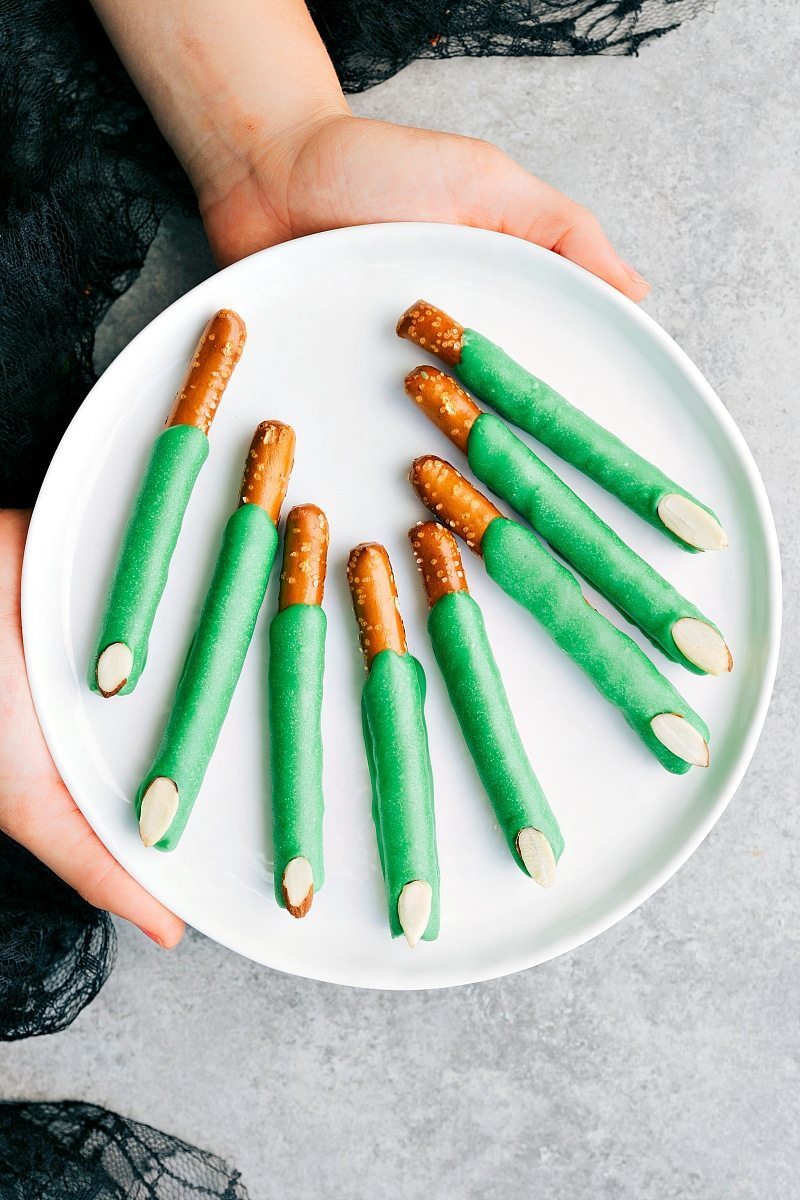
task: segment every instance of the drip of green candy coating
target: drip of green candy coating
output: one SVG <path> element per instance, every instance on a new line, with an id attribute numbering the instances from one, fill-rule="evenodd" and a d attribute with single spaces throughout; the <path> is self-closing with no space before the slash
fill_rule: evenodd
<path id="1" fill-rule="evenodd" d="M 687 719 L 708 742 L 708 727 L 633 641 L 586 602 L 576 578 L 553 558 L 532 533 L 506 518 L 497 518 L 487 527 L 481 546 L 487 573 L 510 596 L 529 611 L 560 647 L 583 670 L 603 696 L 620 710 L 627 722 L 666 769 L 679 775 L 688 771 L 691 765 L 668 750 L 654 735 L 649 722 L 660 713 L 674 713 Z"/>
<path id="2" fill-rule="evenodd" d="M 443 596 L 433 606 L 429 614 L 428 627 L 435 655 L 466 742 L 509 848 L 521 869 L 527 874 L 527 870 L 519 854 L 516 839 L 522 828 L 533 827 L 545 835 L 557 862 L 563 852 L 564 842 L 559 826 L 526 754 L 487 635 L 481 610 L 470 594 L 463 590 Z"/>
<path id="3" fill-rule="evenodd" d="M 324 805 L 322 779 L 322 747 L 321 716 L 327 620 L 324 611 L 317 605 L 293 604 L 276 614 L 270 625 L 270 653 L 268 679 L 275 896 L 279 906 L 285 907 L 282 883 L 287 864 L 296 857 L 305 857 L 311 865 L 315 894 L 324 884 L 324 873 L 322 829 Z"/>
<path id="4" fill-rule="evenodd" d="M 679 651 L 671 632 L 678 619 L 691 617 L 712 625 L 702 613 L 632 549 L 496 416 L 484 413 L 473 424 L 468 440 L 468 461 L 476 476 L 524 517 L 543 538 L 626 617 L 639 627 L 666 655 L 696 674 L 706 673 Z"/>
<path id="5" fill-rule="evenodd" d="M 582 411 L 576 408 L 550 386 L 527 371 L 496 345 L 472 329 L 465 329 L 460 360 L 454 369 L 462 383 L 509 421 L 538 439 L 560 457 L 580 470 L 687 551 L 697 551 L 666 527 L 658 513 L 658 504 L 666 494 L 679 494 L 699 505 L 717 519 L 713 511 Z"/>
<path id="6" fill-rule="evenodd" d="M 386 649 L 375 656 L 362 692 L 362 723 L 373 798 L 372 808 L 385 887 L 390 928 L 393 938 L 404 935 L 398 916 L 398 899 L 404 886 L 415 879 L 430 883 L 433 892 L 431 914 L 422 939 L 430 941 L 438 937 L 440 918 L 439 871 L 436 841 L 432 772 L 424 713 L 425 681 L 423 669 L 413 656 Z"/>
<path id="7" fill-rule="evenodd" d="M 178 808 L 174 820 L 155 847 L 165 851 L 174 849 L 182 836 L 212 756 L 242 668 L 268 582 L 278 540 L 276 529 L 266 512 L 256 505 L 243 505 L 232 514 L 226 525 L 214 572 L 178 684 L 170 716 L 153 763 L 141 784 L 136 799 L 136 812 L 139 817 L 144 793 L 155 777 L 172 779 L 178 788 Z M 228 785 L 232 792 L 239 786 L 234 775 Z"/>
<path id="8" fill-rule="evenodd" d="M 149 638 L 159 603 L 166 585 L 170 563 L 180 532 L 185 512 L 196 480 L 209 452 L 208 438 L 200 429 L 179 424 L 166 429 L 156 438 L 128 520 L 119 551 L 88 673 L 89 688 L 98 693 L 96 670 L 99 656 L 110 644 L 122 642 L 132 651 L 133 663 L 127 682 L 118 694 L 124 695 L 133 691 L 146 664 Z"/>

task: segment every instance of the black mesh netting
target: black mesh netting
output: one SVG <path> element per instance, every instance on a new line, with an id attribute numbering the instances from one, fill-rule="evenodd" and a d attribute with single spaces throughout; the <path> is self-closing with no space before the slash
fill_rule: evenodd
<path id="1" fill-rule="evenodd" d="M 238 1172 L 230 1169 L 222 1159 L 154 1129 L 93 1105 L 69 1101 L 58 1103 L 22 1103 L 0 1104 L 0 1197 L 4 1200 L 189 1200 L 193 1197 L 212 1197 L 216 1200 L 248 1200 Z"/>
<path id="2" fill-rule="evenodd" d="M 94 379 L 91 361 L 95 329 L 111 302 L 129 286 L 138 273 L 165 210 L 177 204 L 192 205 L 188 183 L 126 75 L 85 0 L 0 0 L 0 307 L 0 505 L 27 505 L 33 500 L 62 431 Z M 404 0 L 316 0 L 310 6 L 347 91 L 360 91 L 390 76 L 413 59 L 477 55 L 554 55 L 631 54 L 708 5 L 709 0 Z"/>
<path id="3" fill-rule="evenodd" d="M 462 56 L 520 56 L 633 55 L 646 43 L 677 28 L 684 20 L 711 6 L 709 0 L 459 0 L 311 0 L 308 5 L 329 50 L 345 91 L 357 92 L 386 80 L 415 58 L 438 59 Z"/>
<path id="4" fill-rule="evenodd" d="M 196 1196 L 218 1200 L 248 1200 L 238 1173 L 214 1155 L 117 1114 L 89 1104 L 68 1101 L 57 1103 L 0 1103 L 0 1200 L 188 1200 Z M 0 1040 L 6 1041 L 63 1030 L 96 995 L 113 966 L 117 941 L 109 915 L 93 908 L 19 846 L 0 833 Z"/>
<path id="5" fill-rule="evenodd" d="M 0 358 L 0 505 L 24 506 L 33 500 L 62 431 L 94 379 L 92 357 L 95 330 L 112 301 L 134 281 L 164 213 L 174 205 L 193 206 L 188 183 L 118 61 L 85 0 L 0 0 Z M 709 4 L 709 0 L 318 0 L 310 6 L 347 91 L 357 92 L 386 79 L 413 59 L 477 55 L 545 55 L 635 54 L 644 43 L 671 30 Z M 0 1104 L 0 1200 L 176 1200 L 199 1195 L 234 1200 L 247 1194 L 238 1179 L 220 1160 L 152 1129 L 90 1105 L 66 1102 L 59 1104 Z M 97 993 L 112 966 L 116 946 L 110 919 L 88 906 L 44 868 L 0 835 L 0 1041 L 62 1030 Z"/>
<path id="6" fill-rule="evenodd" d="M 110 917 L 91 906 L 23 849 L 0 832 L 0 1042 L 63 1030 L 102 987 L 114 963 L 116 940 Z"/>

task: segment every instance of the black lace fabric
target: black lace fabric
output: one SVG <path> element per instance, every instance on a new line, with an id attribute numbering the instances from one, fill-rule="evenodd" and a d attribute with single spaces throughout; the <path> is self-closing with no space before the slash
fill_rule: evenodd
<path id="1" fill-rule="evenodd" d="M 92 907 L 21 847 L 0 833 L 0 1042 L 62 1031 L 95 996 L 112 970 L 116 951 L 115 931 L 108 915 Z"/>
<path id="2" fill-rule="evenodd" d="M 414 59 L 439 59 L 457 57 L 528 56 L 634 55 L 647 43 L 676 29 L 683 21 L 710 7 L 710 0 L 460 0 L 388 0 L 311 0 L 309 7 L 331 55 L 345 91 L 357 92 L 386 80 Z"/>
<path id="3" fill-rule="evenodd" d="M 0 1102 L 0 1200 L 188 1200 L 195 1197 L 218 1200 L 248 1200 L 240 1175 L 215 1155 L 113 1112 L 85 1103 L 65 1101 L 56 1103 Z M 62 1031 L 96 995 L 113 967 L 117 941 L 110 916 L 92 907 L 22 848 L 0 833 L 0 1042 Z"/>
<path id="4" fill-rule="evenodd" d="M 194 1197 L 218 1200 L 247 1200 L 247 1194 L 236 1171 L 214 1155 L 113 1112 L 88 1104 L 67 1101 L 59 1103 L 0 1103 L 0 1197 L 4 1200 L 189 1200 Z"/>
<path id="5" fill-rule="evenodd" d="M 92 355 L 95 329 L 111 304 L 135 280 L 164 212 L 179 201 L 189 202 L 189 184 L 161 137 L 88 6 L 78 0 L 0 0 L 0 271 L 0 506 L 31 505 L 62 432 L 93 382 Z"/>
<path id="6" fill-rule="evenodd" d="M 194 207 L 188 182 L 113 52 L 86 0 L 0 0 L 0 461 L 0 505 L 20 507 L 32 503 L 62 432 L 94 380 L 92 357 L 95 331 L 110 305 L 135 280 L 164 213 L 173 206 Z M 309 6 L 347 91 L 357 92 L 386 79 L 414 59 L 475 55 L 630 55 L 709 5 L 706 0 L 316 0 Z M 0 1200 L 178 1200 L 198 1196 L 237 1200 L 247 1195 L 236 1174 L 213 1156 L 125 1118 L 87 1104 L 64 1102 L 57 1104 L 0 1104 Z M 96 994 L 113 966 L 116 944 L 110 919 L 87 905 L 32 858 L 0 835 L 0 1041 L 63 1030 Z"/>

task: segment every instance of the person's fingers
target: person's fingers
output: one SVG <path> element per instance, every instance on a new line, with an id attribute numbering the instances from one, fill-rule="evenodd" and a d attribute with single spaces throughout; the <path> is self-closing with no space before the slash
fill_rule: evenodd
<path id="1" fill-rule="evenodd" d="M 0 513 L 0 829 L 21 844 L 81 894 L 90 903 L 129 920 L 166 948 L 179 942 L 185 925 L 129 876 L 93 832 L 60 779 L 46 745 L 35 714 L 25 671 L 20 618 L 20 574 L 29 513 L 3 509 Z"/>
<path id="2" fill-rule="evenodd" d="M 550 248 L 600 277 L 637 302 L 642 300 L 650 292 L 650 284 L 619 257 L 594 215 L 578 206 L 572 206 L 572 211 L 568 206 L 561 216 L 564 228 Z"/>
<path id="3" fill-rule="evenodd" d="M 484 160 L 475 175 L 479 182 L 478 200 L 482 225 L 534 242 L 562 255 L 603 279 L 635 301 L 643 300 L 651 286 L 631 267 L 622 260 L 605 234 L 598 220 L 591 212 L 540 180 L 532 176 L 497 148 L 479 143 L 479 157 Z"/>
<path id="4" fill-rule="evenodd" d="M 180 940 L 184 930 L 184 922 L 153 897 L 122 868 L 92 830 L 59 779 L 32 803 L 17 807 L 2 820 L 5 831 L 71 886 L 89 903 L 130 921 L 160 945 L 167 948 L 175 946 Z"/>

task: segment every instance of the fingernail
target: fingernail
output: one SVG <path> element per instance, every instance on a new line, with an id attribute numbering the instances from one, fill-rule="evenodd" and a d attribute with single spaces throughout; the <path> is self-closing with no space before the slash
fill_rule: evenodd
<path id="1" fill-rule="evenodd" d="M 143 934 L 162 948 L 164 948 L 164 944 L 157 935 L 141 926 L 137 926 Z"/>
<path id="2" fill-rule="evenodd" d="M 638 285 L 651 289 L 651 284 L 643 277 L 629 264 L 623 260 L 620 260 L 625 270 L 632 282 Z"/>

